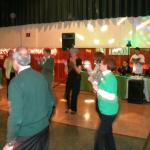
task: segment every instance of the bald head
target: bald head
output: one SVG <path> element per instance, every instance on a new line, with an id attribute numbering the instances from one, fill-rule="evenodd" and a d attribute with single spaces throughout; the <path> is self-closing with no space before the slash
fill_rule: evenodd
<path id="1" fill-rule="evenodd" d="M 22 66 L 26 66 L 30 64 L 31 60 L 31 57 L 29 52 L 27 48 L 21 47 L 17 48 L 16 50 L 13 54 L 13 60 L 16 60 L 18 64 Z"/>

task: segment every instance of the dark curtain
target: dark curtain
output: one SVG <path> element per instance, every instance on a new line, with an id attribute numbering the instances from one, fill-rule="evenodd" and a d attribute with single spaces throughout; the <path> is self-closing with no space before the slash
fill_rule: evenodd
<path id="1" fill-rule="evenodd" d="M 95 19 L 102 18 L 110 18 L 123 17 L 127 16 L 129 17 L 146 16 L 150 15 L 150 0 L 0 0 L 0 26 L 22 25 L 24 24 L 45 23 L 55 22 L 62 21 L 83 20 Z M 12 19 L 9 14 L 12 13 L 12 12 L 16 14 L 16 18 Z"/>

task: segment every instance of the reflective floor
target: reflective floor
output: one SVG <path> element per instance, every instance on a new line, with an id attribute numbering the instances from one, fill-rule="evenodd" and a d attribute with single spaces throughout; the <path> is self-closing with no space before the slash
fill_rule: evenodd
<path id="1" fill-rule="evenodd" d="M 95 95 L 92 93 L 81 91 L 79 96 L 78 103 L 78 109 L 77 114 L 73 115 L 69 113 L 65 113 L 66 107 L 66 101 L 64 98 L 64 93 L 65 85 L 61 84 L 58 85 L 54 87 L 54 92 L 56 96 L 57 101 L 57 105 L 55 114 L 53 117 L 53 121 L 70 125 L 78 126 L 91 129 L 96 129 L 98 125 L 100 120 L 98 115 L 96 112 L 95 107 L 95 103 L 94 98 L 95 100 Z M 150 103 L 138 104 L 133 104 L 129 103 L 125 100 L 120 100 L 120 111 L 118 116 L 113 126 L 113 132 L 117 134 L 132 136 L 134 137 L 147 138 L 150 132 Z M 0 99 L 1 97 L 0 104 L 0 110 L 4 110 L 6 111 L 8 110 L 8 106 L 6 98 L 6 87 L 4 87 L 4 88 L 0 90 Z"/>

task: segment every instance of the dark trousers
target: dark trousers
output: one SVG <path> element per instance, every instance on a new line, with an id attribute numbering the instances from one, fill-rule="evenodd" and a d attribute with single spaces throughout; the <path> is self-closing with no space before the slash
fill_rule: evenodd
<path id="1" fill-rule="evenodd" d="M 98 127 L 95 143 L 94 150 L 116 150 L 115 142 L 113 137 L 112 128 L 112 124 L 114 120 L 116 117 L 116 115 L 114 115 L 110 116 L 101 114 L 101 122 L 99 128 Z"/>
<path id="2" fill-rule="evenodd" d="M 69 80 L 67 80 L 66 85 L 65 97 L 67 101 L 67 105 L 68 109 L 72 109 L 71 110 L 76 112 L 77 110 L 77 101 L 80 90 L 80 81 L 73 82 Z"/>
<path id="3" fill-rule="evenodd" d="M 14 146 L 13 150 L 48 150 L 48 146 L 49 142 L 48 144 L 49 134 L 49 127 L 46 128 L 37 134 L 31 137 L 18 137 L 16 140 L 16 144 Z"/>

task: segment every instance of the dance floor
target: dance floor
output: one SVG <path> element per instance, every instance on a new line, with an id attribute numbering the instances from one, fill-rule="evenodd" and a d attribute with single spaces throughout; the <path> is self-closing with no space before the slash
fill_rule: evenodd
<path id="1" fill-rule="evenodd" d="M 63 84 L 58 84 L 54 87 L 54 91 L 56 98 L 57 104 L 55 113 L 52 119 L 55 122 L 71 125 L 78 126 L 91 129 L 96 129 L 99 123 L 99 117 L 95 109 L 95 103 L 94 98 L 95 100 L 95 96 L 94 94 L 89 92 L 81 91 L 78 100 L 78 110 L 77 114 L 71 115 L 73 114 L 65 113 L 66 107 L 66 100 L 64 99 L 64 95 L 65 85 Z M 150 105 L 149 103 L 139 104 L 133 104 L 129 103 L 125 100 L 120 100 L 120 109 L 119 114 L 113 126 L 113 132 L 116 134 L 125 135 L 134 137 L 147 138 L 150 132 Z M 0 90 L 0 110 L 8 111 L 8 105 L 6 97 L 6 88 L 4 85 L 4 88 Z"/>

